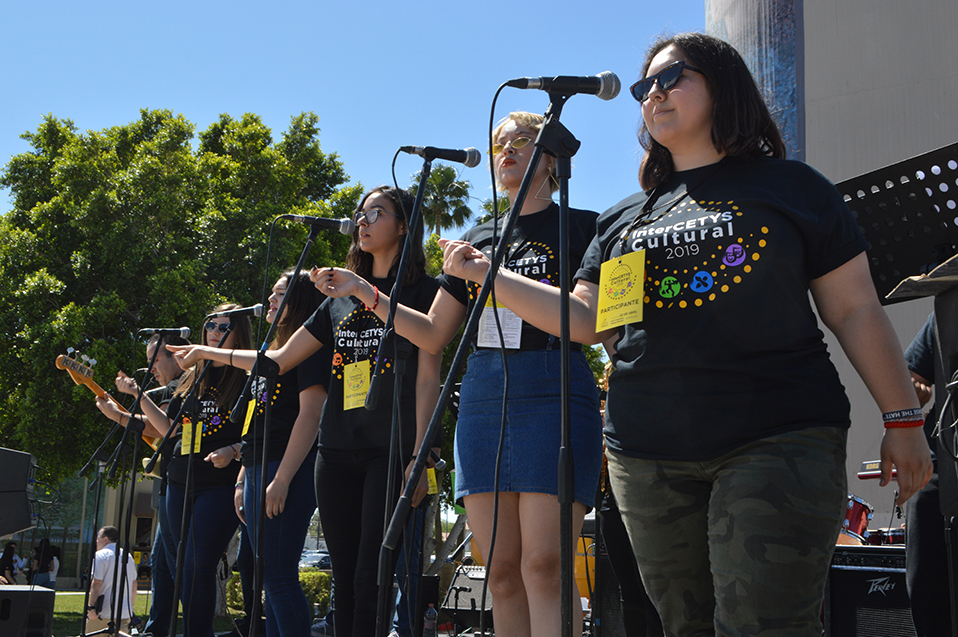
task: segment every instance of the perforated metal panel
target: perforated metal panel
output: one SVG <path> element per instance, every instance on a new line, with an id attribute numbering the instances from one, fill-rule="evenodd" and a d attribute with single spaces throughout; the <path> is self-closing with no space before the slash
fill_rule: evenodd
<path id="1" fill-rule="evenodd" d="M 958 243 L 958 143 L 847 180 L 836 185 L 851 210 L 870 245 L 868 256 L 873 280 L 883 304 L 891 303 L 884 298 L 903 278 L 927 273 L 955 254 Z"/>

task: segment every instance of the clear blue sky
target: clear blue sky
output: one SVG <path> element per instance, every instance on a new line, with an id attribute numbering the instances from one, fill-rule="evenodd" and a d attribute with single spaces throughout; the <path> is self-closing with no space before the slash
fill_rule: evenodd
<path id="1" fill-rule="evenodd" d="M 390 162 L 398 146 L 408 145 L 485 149 L 490 105 L 497 86 L 513 77 L 593 74 L 610 69 L 622 79 L 623 92 L 609 103 L 585 94 L 570 98 L 561 120 L 583 144 L 573 163 L 570 199 L 573 206 L 601 211 L 637 189 L 637 167 L 641 154 L 636 139 L 639 109 L 625 88 L 635 81 L 646 47 L 658 34 L 705 29 L 705 0 L 677 0 L 666 4 L 631 0 L 534 2 L 463 1 L 391 2 L 305 2 L 216 2 L 64 1 L 19 2 L 0 0 L 0 59 L 4 59 L 4 94 L 0 102 L 0 164 L 29 148 L 19 135 L 36 129 L 45 114 L 71 119 L 82 132 L 135 121 L 140 108 L 166 108 L 183 115 L 202 132 L 223 112 L 237 118 L 247 111 L 261 116 L 277 140 L 293 115 L 310 110 L 319 115 L 323 151 L 338 153 L 352 182 L 369 187 L 390 181 Z M 549 100 L 543 91 L 505 89 L 496 111 L 496 120 L 513 110 L 545 111 Z M 486 162 L 462 172 L 477 199 L 491 196 Z M 403 154 L 396 165 L 401 186 L 423 165 L 420 158 Z M 0 190 L 0 214 L 10 209 L 9 192 Z"/>

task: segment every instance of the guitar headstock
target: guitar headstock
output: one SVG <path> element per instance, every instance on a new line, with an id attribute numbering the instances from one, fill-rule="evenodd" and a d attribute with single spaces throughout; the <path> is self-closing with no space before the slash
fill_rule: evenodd
<path id="1" fill-rule="evenodd" d="M 66 370 L 75 383 L 85 385 L 97 395 L 102 397 L 103 391 L 92 379 L 94 374 L 93 367 L 97 361 L 85 355 L 81 355 L 72 347 L 67 349 L 67 355 L 61 355 L 57 357 L 55 363 L 57 368 Z"/>

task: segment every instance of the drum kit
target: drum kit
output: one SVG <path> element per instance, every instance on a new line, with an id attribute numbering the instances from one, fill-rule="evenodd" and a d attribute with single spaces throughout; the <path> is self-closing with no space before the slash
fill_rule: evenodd
<path id="1" fill-rule="evenodd" d="M 864 499 L 848 493 L 846 513 L 836 544 L 841 545 L 905 545 L 905 531 L 903 527 L 878 528 L 869 530 L 868 525 L 873 518 L 874 510 Z"/>

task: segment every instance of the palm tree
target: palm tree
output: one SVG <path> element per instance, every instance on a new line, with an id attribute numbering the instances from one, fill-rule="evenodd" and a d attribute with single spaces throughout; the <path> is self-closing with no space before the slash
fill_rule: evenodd
<path id="1" fill-rule="evenodd" d="M 467 181 L 458 179 L 458 174 L 452 166 L 445 164 L 436 164 L 432 169 L 427 180 L 423 204 L 423 217 L 427 236 L 432 233 L 464 226 L 470 221 L 473 213 L 467 205 L 471 184 Z M 409 189 L 413 194 L 417 193 L 421 173 L 416 172 L 412 177 L 413 184 Z"/>

